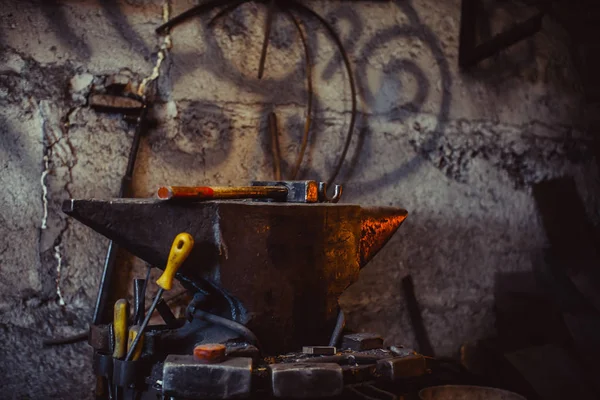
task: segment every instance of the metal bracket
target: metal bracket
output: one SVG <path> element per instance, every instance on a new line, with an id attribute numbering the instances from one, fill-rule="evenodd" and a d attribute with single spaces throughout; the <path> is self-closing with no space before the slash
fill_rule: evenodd
<path id="1" fill-rule="evenodd" d="M 507 48 L 535 34 L 540 30 L 544 13 L 541 12 L 530 18 L 497 35 L 486 42 L 480 44 L 476 44 L 476 26 L 477 18 L 476 13 L 477 5 L 480 0 L 462 0 L 461 9 L 461 19 L 459 43 L 459 66 L 462 68 L 469 68 Z"/>
<path id="2" fill-rule="evenodd" d="M 334 185 L 334 195 L 331 197 L 328 196 L 327 191 L 327 183 L 323 182 L 319 182 L 319 191 L 318 189 L 319 197 L 319 202 L 337 203 L 341 199 L 342 191 L 342 185 Z"/>

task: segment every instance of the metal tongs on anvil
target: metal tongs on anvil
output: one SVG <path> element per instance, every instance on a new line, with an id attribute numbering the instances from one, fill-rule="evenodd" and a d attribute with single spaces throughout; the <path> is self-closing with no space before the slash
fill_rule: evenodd
<path id="1" fill-rule="evenodd" d="M 159 199 L 170 200 L 222 200 L 245 199 L 256 199 L 295 203 L 315 203 L 319 202 L 336 203 L 340 200 L 342 192 L 342 185 L 335 185 L 333 197 L 329 197 L 327 193 L 327 184 L 324 182 L 319 182 L 312 180 L 304 181 L 253 181 L 250 186 L 236 187 L 217 187 L 201 186 L 197 187 L 179 186 L 165 186 L 160 188 L 157 194 Z"/>

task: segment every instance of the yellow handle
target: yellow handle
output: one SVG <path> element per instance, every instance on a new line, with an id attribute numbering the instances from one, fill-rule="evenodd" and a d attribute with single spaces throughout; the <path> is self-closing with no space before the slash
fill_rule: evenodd
<path id="1" fill-rule="evenodd" d="M 114 306 L 114 319 L 113 323 L 114 335 L 115 340 L 114 345 L 113 358 L 122 358 L 126 355 L 127 347 L 127 325 L 129 306 L 127 299 L 119 299 Z"/>
<path id="2" fill-rule="evenodd" d="M 139 332 L 140 326 L 138 325 L 134 325 L 130 327 L 129 332 L 129 336 L 128 340 L 127 351 L 129 352 L 132 344 Z M 131 360 L 133 361 L 138 360 L 141 354 L 143 343 L 143 335 L 139 340 L 136 346 L 135 352 L 133 354 Z"/>
<path id="3" fill-rule="evenodd" d="M 184 232 L 177 235 L 171 248 L 167 265 L 163 273 L 156 282 L 159 286 L 165 290 L 171 290 L 174 276 L 181 265 L 186 259 L 190 253 L 194 245 L 194 238 L 189 234 Z"/>

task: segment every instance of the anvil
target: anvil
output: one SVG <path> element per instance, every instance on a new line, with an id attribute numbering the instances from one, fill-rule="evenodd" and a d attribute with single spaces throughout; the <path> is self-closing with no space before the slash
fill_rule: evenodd
<path id="1" fill-rule="evenodd" d="M 302 346 L 327 344 L 338 313 L 338 298 L 346 288 L 358 279 L 359 270 L 383 247 L 407 216 L 406 210 L 392 207 L 365 207 L 343 204 L 299 204 L 246 201 L 218 201 L 182 202 L 152 199 L 127 199 L 93 200 L 67 200 L 63 205 L 63 211 L 112 240 L 136 256 L 159 268 L 164 268 L 173 238 L 180 232 L 188 232 L 194 237 L 196 245 L 176 277 L 189 289 L 217 293 L 226 306 L 211 311 L 244 324 L 256 334 L 263 346 L 262 353 L 274 355 L 296 350 Z"/>

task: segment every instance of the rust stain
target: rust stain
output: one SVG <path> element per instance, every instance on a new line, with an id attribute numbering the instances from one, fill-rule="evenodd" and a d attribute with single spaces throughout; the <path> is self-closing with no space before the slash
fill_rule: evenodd
<path id="1" fill-rule="evenodd" d="M 306 200 L 307 202 L 312 203 L 317 202 L 318 200 L 318 186 L 316 182 L 310 182 L 307 187 Z"/>

